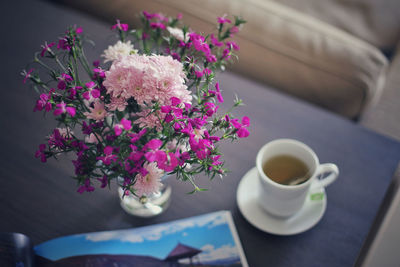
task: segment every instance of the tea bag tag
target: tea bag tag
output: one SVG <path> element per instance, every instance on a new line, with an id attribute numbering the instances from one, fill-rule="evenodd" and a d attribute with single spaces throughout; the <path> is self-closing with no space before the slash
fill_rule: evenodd
<path id="1" fill-rule="evenodd" d="M 325 195 L 321 192 L 317 192 L 315 193 L 311 193 L 310 195 L 310 199 L 313 201 L 318 201 L 323 200 L 324 196 Z"/>

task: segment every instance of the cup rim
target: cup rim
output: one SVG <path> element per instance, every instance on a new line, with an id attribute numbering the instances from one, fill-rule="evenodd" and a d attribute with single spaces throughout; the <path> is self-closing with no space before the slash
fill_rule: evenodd
<path id="1" fill-rule="evenodd" d="M 319 160 L 316 154 L 309 146 L 302 142 L 298 140 L 286 138 L 282 138 L 280 139 L 276 139 L 269 142 L 262 146 L 262 147 L 258 152 L 256 158 L 256 166 L 260 177 L 263 181 L 271 184 L 276 187 L 287 190 L 294 189 L 299 189 L 304 188 L 308 186 L 312 183 L 317 172 L 319 165 Z M 315 167 L 314 171 L 311 176 L 306 182 L 296 185 L 285 185 L 278 183 L 274 181 L 265 174 L 262 168 L 262 164 L 261 160 L 265 150 L 272 145 L 277 143 L 290 143 L 299 146 L 306 151 L 311 155 L 315 163 Z"/>

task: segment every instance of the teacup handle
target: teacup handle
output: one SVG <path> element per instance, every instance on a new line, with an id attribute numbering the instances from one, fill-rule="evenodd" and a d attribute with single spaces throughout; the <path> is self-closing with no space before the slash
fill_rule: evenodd
<path id="1" fill-rule="evenodd" d="M 328 186 L 330 184 L 336 180 L 339 174 L 339 171 L 338 166 L 332 163 L 326 163 L 318 166 L 317 172 L 317 176 L 327 173 L 331 173 L 328 176 L 322 179 L 316 179 L 312 184 L 312 188 L 319 188 Z"/>

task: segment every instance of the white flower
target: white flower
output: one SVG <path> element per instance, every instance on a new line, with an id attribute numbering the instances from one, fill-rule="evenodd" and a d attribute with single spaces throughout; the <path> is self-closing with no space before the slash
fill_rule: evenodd
<path id="1" fill-rule="evenodd" d="M 189 38 L 189 33 L 186 33 L 185 37 L 184 38 L 183 31 L 183 30 L 179 28 L 177 28 L 167 27 L 167 29 L 172 36 L 181 41 L 182 41 L 186 42 Z"/>
<path id="2" fill-rule="evenodd" d="M 104 62 L 107 63 L 105 62 L 113 61 L 118 59 L 122 56 L 126 56 L 131 54 L 132 53 L 136 54 L 138 50 L 135 50 L 133 45 L 130 41 L 124 42 L 118 41 L 117 43 L 112 46 L 110 46 L 105 50 L 101 56 L 105 58 Z"/>

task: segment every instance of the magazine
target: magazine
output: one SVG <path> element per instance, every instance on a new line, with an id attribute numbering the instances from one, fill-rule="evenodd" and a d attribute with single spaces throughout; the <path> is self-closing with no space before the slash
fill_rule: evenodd
<path id="1" fill-rule="evenodd" d="M 88 233 L 61 237 L 47 241 L 34 247 L 35 259 L 35 266 L 136 266 L 145 267 L 200 266 L 249 267 L 246 260 L 230 211 L 219 211 L 202 215 L 144 227 L 130 229 Z"/>

